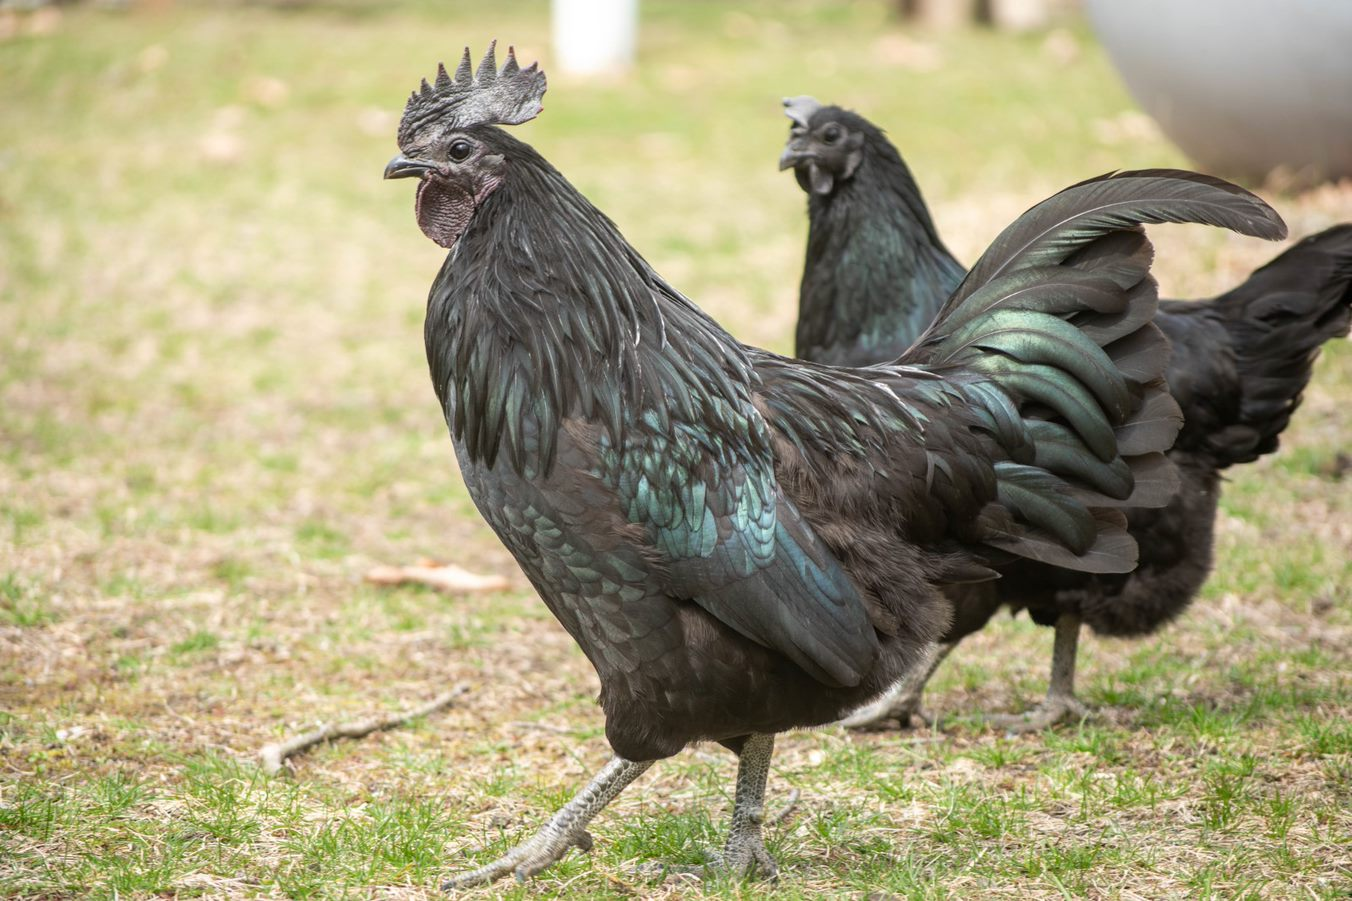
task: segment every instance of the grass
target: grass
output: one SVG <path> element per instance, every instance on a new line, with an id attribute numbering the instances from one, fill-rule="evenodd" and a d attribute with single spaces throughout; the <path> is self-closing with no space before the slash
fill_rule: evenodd
<path id="1" fill-rule="evenodd" d="M 591 670 L 478 519 L 458 477 L 421 360 L 421 303 L 442 256 L 414 227 L 407 185 L 380 182 L 403 96 L 439 60 L 496 35 L 548 63 L 546 4 L 333 3 L 110 9 L 80 6 L 37 17 L 2 12 L 0 51 L 0 429 L 0 894 L 25 897 L 432 896 L 441 877 L 502 850 L 537 824 L 607 756 Z M 988 734 L 966 719 L 944 734 L 853 737 L 832 729 L 783 737 L 771 781 L 772 800 L 800 790 L 799 811 L 769 834 L 784 875 L 776 886 L 710 883 L 712 897 L 1344 897 L 1352 885 L 1352 481 L 1338 476 L 1337 453 L 1352 443 L 1352 349 L 1338 343 L 1327 351 L 1280 454 L 1234 472 L 1225 492 L 1214 575 L 1193 610 L 1160 635 L 1135 643 L 1088 639 L 1081 652 L 1081 694 L 1102 711 L 1088 723 L 1017 740 Z M 714 3 L 645 2 L 642 67 L 630 80 L 587 83 L 552 74 L 547 114 L 521 130 L 613 218 L 659 269 L 747 341 L 788 351 L 805 229 L 802 194 L 774 164 L 786 133 L 777 98 L 806 91 L 855 106 L 888 127 L 919 175 L 952 248 L 969 261 L 1014 214 L 1062 185 L 1108 169 L 1184 162 L 1138 115 L 1087 33 L 922 35 L 898 29 L 879 0 Z M 569 859 L 532 883 L 482 893 L 507 897 L 669 897 L 698 889 L 635 878 L 633 861 L 695 862 L 724 832 L 734 764 L 717 748 L 696 748 L 658 766 L 596 823 L 596 852 Z M 1000 622 L 964 644 L 938 673 L 928 703 L 946 714 L 1027 706 L 1044 688 L 1051 635 L 1020 619 Z M 313 724 L 399 708 L 462 681 L 473 689 L 454 710 L 408 729 L 315 750 L 291 780 L 262 777 L 254 759 L 260 745 Z M 1207 230 L 1156 229 L 1162 283 L 1184 297 L 1221 291 L 1275 253 L 1272 247 Z M 464 598 L 361 586 L 366 567 L 425 555 L 514 576 L 509 592 Z M 1352 216 L 1352 191 L 1335 187 L 1274 199 L 1298 237 Z"/>

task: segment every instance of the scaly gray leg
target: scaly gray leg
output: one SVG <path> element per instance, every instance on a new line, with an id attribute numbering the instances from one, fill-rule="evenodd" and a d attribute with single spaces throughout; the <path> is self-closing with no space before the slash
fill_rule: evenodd
<path id="1" fill-rule="evenodd" d="M 635 868 L 635 874 L 644 879 L 654 879 L 677 874 L 699 879 L 725 875 L 739 877 L 757 874 L 773 880 L 777 875 L 777 866 L 764 847 L 763 828 L 765 819 L 764 798 L 775 737 L 769 734 L 752 734 L 746 740 L 740 752 L 734 803 L 730 829 L 723 851 L 710 853 L 708 864 L 698 866 L 646 863 Z"/>
<path id="2" fill-rule="evenodd" d="M 1022 715 L 997 715 L 988 717 L 986 722 L 1015 734 L 1042 730 L 1063 721 L 1085 719 L 1091 711 L 1074 696 L 1074 682 L 1078 640 L 1081 622 L 1079 616 L 1072 614 L 1062 614 L 1056 621 L 1051 676 L 1046 697 L 1039 706 Z"/>
<path id="3" fill-rule="evenodd" d="M 490 883 L 510 873 L 523 880 L 538 873 L 559 860 L 574 846 L 588 852 L 592 846 L 592 838 L 586 828 L 592 819 L 625 788 L 652 765 L 653 761 L 631 761 L 615 756 L 593 780 L 565 805 L 531 838 L 514 848 L 502 857 L 483 867 L 451 878 L 443 884 L 443 889 L 449 891 Z"/>
<path id="4" fill-rule="evenodd" d="M 859 708 L 838 723 L 846 728 L 867 731 L 880 731 L 891 727 L 895 721 L 903 728 L 909 728 L 913 717 L 931 726 L 933 722 L 922 706 L 923 691 L 935 671 L 957 645 L 956 641 L 928 645 L 920 661 L 886 692 L 877 699 Z"/>
<path id="5" fill-rule="evenodd" d="M 758 871 L 761 876 L 773 879 L 777 876 L 777 866 L 766 850 L 763 841 L 763 826 L 765 818 L 764 799 L 774 745 L 774 734 L 752 734 L 746 741 L 740 753 L 734 804 L 729 833 L 721 859 L 714 867 L 731 875 L 743 876 Z"/>

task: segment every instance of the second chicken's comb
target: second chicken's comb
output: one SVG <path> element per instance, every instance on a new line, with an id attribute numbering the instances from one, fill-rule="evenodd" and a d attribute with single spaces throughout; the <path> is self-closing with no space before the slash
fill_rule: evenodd
<path id="1" fill-rule="evenodd" d="M 784 98 L 783 103 L 785 115 L 797 125 L 807 129 L 812 115 L 822 108 L 822 104 L 813 97 L 806 95 L 802 95 L 792 98 Z"/>

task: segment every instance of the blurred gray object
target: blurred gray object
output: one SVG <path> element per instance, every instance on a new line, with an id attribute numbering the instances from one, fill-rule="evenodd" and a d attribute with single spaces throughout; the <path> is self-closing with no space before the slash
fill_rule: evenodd
<path id="1" fill-rule="evenodd" d="M 1046 28 L 1078 6 L 1079 0 L 895 0 L 896 11 L 903 18 L 914 21 L 926 27 L 954 28 L 976 23 L 987 24 L 1001 30 L 1014 31 L 1030 31 Z"/>
<path id="2" fill-rule="evenodd" d="M 1303 183 L 1352 175 L 1352 0 L 1084 0 L 1093 26 L 1136 101 L 1161 124 L 1163 131 L 1200 165 L 1216 173 L 1259 180 L 1276 169 Z"/>

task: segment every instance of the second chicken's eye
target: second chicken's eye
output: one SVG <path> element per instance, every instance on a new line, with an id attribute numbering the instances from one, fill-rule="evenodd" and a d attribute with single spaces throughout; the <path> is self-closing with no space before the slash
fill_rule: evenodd
<path id="1" fill-rule="evenodd" d="M 467 159 L 471 154 L 473 150 L 473 146 L 470 142 L 463 140 L 458 140 L 451 144 L 448 153 L 451 160 L 455 162 L 461 162 Z"/>
<path id="2" fill-rule="evenodd" d="M 833 125 L 827 127 L 823 132 L 823 139 L 827 144 L 835 143 L 841 136 L 842 132 L 838 126 Z"/>

